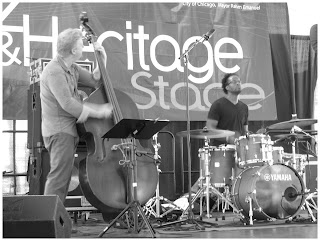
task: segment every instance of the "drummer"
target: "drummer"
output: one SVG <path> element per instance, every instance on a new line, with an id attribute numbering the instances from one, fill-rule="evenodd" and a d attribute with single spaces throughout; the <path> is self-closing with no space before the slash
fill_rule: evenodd
<path id="1" fill-rule="evenodd" d="M 235 135 L 224 137 L 226 138 L 215 138 L 213 143 L 215 147 L 224 144 L 235 144 L 235 139 L 239 137 L 248 133 L 248 106 L 238 99 L 242 89 L 241 85 L 241 81 L 238 75 L 234 73 L 226 73 L 222 79 L 222 86 L 223 90 L 226 95 L 217 100 L 213 102 L 208 113 L 206 124 L 207 129 L 219 129 L 233 131 L 235 132 Z M 199 187 L 198 181 L 192 186 L 191 191 L 196 192 Z M 240 172 L 236 170 L 236 173 Z"/>
<path id="2" fill-rule="evenodd" d="M 218 146 L 218 145 L 227 143 L 228 144 L 234 144 L 235 139 L 240 136 L 248 134 L 248 106 L 238 99 L 242 89 L 240 77 L 234 73 L 226 73 L 222 79 L 222 86 L 223 90 L 226 95 L 213 102 L 208 113 L 206 125 L 208 129 L 220 129 L 234 131 L 236 135 L 225 137 L 227 138 L 216 139 L 214 145 Z"/>

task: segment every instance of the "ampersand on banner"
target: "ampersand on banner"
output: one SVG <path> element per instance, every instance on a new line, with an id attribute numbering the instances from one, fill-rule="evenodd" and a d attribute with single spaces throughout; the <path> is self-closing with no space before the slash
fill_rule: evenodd
<path id="1" fill-rule="evenodd" d="M 2 32 L 3 36 L 6 36 L 8 40 L 7 43 L 3 44 L 2 46 L 2 50 L 10 59 L 10 60 L 6 62 L 2 62 L 3 66 L 8 66 L 15 62 L 19 65 L 22 63 L 17 57 L 18 53 L 19 53 L 20 47 L 16 47 L 14 50 L 13 54 L 8 51 L 7 49 L 13 42 L 13 40 L 12 35 L 7 32 Z"/>

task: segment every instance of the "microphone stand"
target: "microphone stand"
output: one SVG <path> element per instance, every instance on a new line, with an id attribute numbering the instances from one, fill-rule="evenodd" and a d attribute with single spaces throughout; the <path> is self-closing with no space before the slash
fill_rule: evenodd
<path id="1" fill-rule="evenodd" d="M 191 165 L 190 142 L 190 122 L 189 99 L 189 93 L 188 70 L 188 55 L 191 50 L 197 45 L 210 38 L 210 36 L 205 34 L 198 41 L 198 39 L 193 43 L 189 46 L 189 47 L 178 59 L 182 59 L 183 57 L 184 63 L 184 78 L 186 89 L 187 89 L 186 94 L 186 105 L 187 127 L 187 150 L 188 172 L 188 189 L 189 193 L 188 200 L 189 205 L 188 210 L 188 215 L 187 220 L 182 220 L 176 221 L 162 225 L 158 226 L 159 227 L 163 227 L 168 226 L 173 224 L 182 223 L 194 224 L 196 229 L 199 230 L 205 230 L 205 227 L 204 227 L 198 223 L 202 222 L 201 223 L 209 225 L 209 227 L 213 226 L 217 225 L 216 224 L 200 220 L 196 220 L 194 219 L 194 215 L 192 211 L 191 185 Z"/>
<path id="2" fill-rule="evenodd" d="M 189 101 L 189 97 L 190 95 L 189 90 L 188 71 L 189 53 L 195 46 L 204 41 L 209 39 L 209 36 L 205 35 L 203 35 L 198 41 L 198 39 L 193 43 L 189 47 L 179 58 L 181 61 L 182 57 L 184 61 L 184 78 L 186 89 L 187 89 L 186 94 L 186 106 L 187 126 L 187 151 L 188 171 L 188 189 L 189 193 L 188 200 L 189 205 L 188 220 L 195 224 L 199 227 L 200 226 L 194 219 L 194 215 L 192 211 L 192 207 L 191 188 L 191 160 L 190 139 L 190 118 Z M 200 229 L 205 229 L 202 227 L 200 227 Z"/>

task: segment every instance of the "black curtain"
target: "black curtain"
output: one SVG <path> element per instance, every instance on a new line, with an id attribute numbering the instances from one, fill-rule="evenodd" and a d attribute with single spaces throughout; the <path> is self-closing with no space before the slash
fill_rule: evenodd
<path id="1" fill-rule="evenodd" d="M 313 118 L 314 91 L 316 86 L 317 76 L 317 59 L 315 51 L 311 48 L 309 36 L 301 36 L 291 35 L 291 48 L 293 68 L 294 74 L 295 92 L 296 110 L 298 118 Z"/>
<path id="2" fill-rule="evenodd" d="M 280 122 L 290 120 L 295 111 L 294 90 L 293 73 L 291 59 L 290 41 L 289 18 L 287 4 L 271 3 L 267 3 L 267 9 L 269 25 L 269 32 L 270 42 L 272 61 L 274 80 L 274 84 L 276 100 L 278 120 L 275 122 Z"/>

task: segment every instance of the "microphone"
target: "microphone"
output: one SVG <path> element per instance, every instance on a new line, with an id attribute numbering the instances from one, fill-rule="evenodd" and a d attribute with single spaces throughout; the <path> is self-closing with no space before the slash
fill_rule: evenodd
<path id="1" fill-rule="evenodd" d="M 288 196 L 290 198 L 294 198 L 298 196 L 300 194 L 295 193 L 297 194 L 291 193 L 289 193 Z"/>
<path id="2" fill-rule="evenodd" d="M 210 38 L 213 34 L 215 30 L 216 29 L 211 29 L 211 30 L 206 33 L 207 34 L 202 35 L 201 39 L 198 40 L 198 39 L 188 47 L 188 49 L 177 59 L 181 59 L 182 57 L 186 57 L 186 54 L 192 50 L 198 43 L 202 43 Z"/>
<path id="3" fill-rule="evenodd" d="M 208 39 L 212 37 L 212 36 L 215 31 L 215 29 L 212 29 L 207 32 L 207 33 L 202 36 L 204 39 L 203 41 L 208 41 Z"/>
<path id="4" fill-rule="evenodd" d="M 293 201 L 299 196 L 303 196 L 308 194 L 311 192 L 299 192 L 293 187 L 288 187 L 284 192 L 283 198 L 284 196 L 287 201 Z"/>
<path id="5" fill-rule="evenodd" d="M 303 194 L 303 196 L 308 194 L 311 192 L 308 192 L 304 193 L 289 193 L 289 195 L 287 195 L 291 198 L 294 198 L 298 196 L 302 196 Z"/>
<path id="6" fill-rule="evenodd" d="M 296 194 L 298 194 L 297 190 L 293 187 L 288 187 L 284 192 L 283 198 L 284 196 L 287 201 L 291 201 L 295 200 L 298 195 Z"/>

